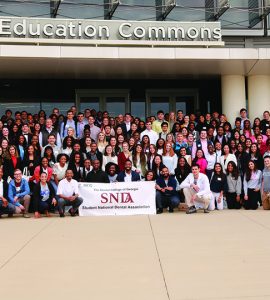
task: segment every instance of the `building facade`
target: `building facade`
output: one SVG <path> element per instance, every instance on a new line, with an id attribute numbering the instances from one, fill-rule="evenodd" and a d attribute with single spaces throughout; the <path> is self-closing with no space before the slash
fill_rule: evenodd
<path id="1" fill-rule="evenodd" d="M 63 113 L 72 105 L 76 105 L 78 109 L 93 108 L 97 110 L 108 110 L 112 116 L 129 111 L 134 115 L 143 118 L 147 115 L 154 115 L 159 108 L 167 111 L 182 109 L 186 113 L 194 112 L 223 111 L 232 122 L 242 107 L 248 107 L 250 118 L 261 117 L 263 111 L 270 108 L 270 1 L 266 0 L 110 0 L 31 1 L 0 1 L 0 115 L 7 109 L 35 112 L 42 108 L 49 114 L 54 106 L 59 107 Z"/>

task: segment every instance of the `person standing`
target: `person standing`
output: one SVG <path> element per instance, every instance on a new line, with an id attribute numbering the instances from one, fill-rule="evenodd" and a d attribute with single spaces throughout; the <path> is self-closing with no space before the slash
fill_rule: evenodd
<path id="1" fill-rule="evenodd" d="M 200 138 L 193 143 L 192 150 L 192 158 L 194 159 L 196 155 L 198 149 L 203 150 L 203 151 L 206 157 L 209 153 L 208 152 L 208 145 L 210 144 L 214 144 L 209 140 L 207 138 L 207 131 L 205 130 L 201 130 L 200 134 Z"/>
<path id="2" fill-rule="evenodd" d="M 152 123 L 152 127 L 153 131 L 154 131 L 158 134 L 162 132 L 162 125 L 163 123 L 167 123 L 167 130 L 169 125 L 168 123 L 165 119 L 164 116 L 164 112 L 161 110 L 160 109 L 157 113 L 157 119 Z"/>
<path id="3" fill-rule="evenodd" d="M 73 179 L 73 171 L 68 169 L 67 169 L 65 178 L 60 181 L 57 190 L 57 194 L 59 198 L 58 201 L 58 206 L 60 218 L 65 216 L 64 211 L 64 207 L 67 206 L 72 206 L 72 207 L 69 211 L 71 216 L 74 217 L 80 205 L 82 204 L 83 200 L 79 196 L 78 186 L 78 182 L 77 181 Z"/>
<path id="4" fill-rule="evenodd" d="M 51 118 L 48 118 L 45 123 L 46 125 L 44 129 L 43 128 L 39 134 L 39 144 L 43 147 L 48 144 L 48 139 L 51 134 L 55 136 L 56 142 L 56 144 L 60 149 L 62 145 L 60 136 L 58 132 L 54 127 L 53 129 L 53 122 Z"/>
<path id="5" fill-rule="evenodd" d="M 13 176 L 16 169 L 18 169 L 22 170 L 23 166 L 22 161 L 20 157 L 16 147 L 14 145 L 10 145 L 8 149 L 8 153 L 6 158 L 4 159 L 3 166 L 3 176 L 5 180 L 10 180 L 15 177 Z"/>
<path id="6" fill-rule="evenodd" d="M 226 198 L 228 209 L 240 209 L 242 205 L 241 202 L 242 183 L 241 174 L 239 174 L 239 171 L 235 163 L 231 161 L 231 162 L 228 163 L 226 173 L 227 183 L 227 187 Z"/>
<path id="7" fill-rule="evenodd" d="M 66 119 L 62 122 L 61 127 L 61 138 L 64 139 L 68 134 L 68 130 L 69 128 L 73 128 L 74 129 L 74 133 L 77 132 L 77 119 L 75 122 L 74 118 L 74 114 L 72 110 L 68 110 L 67 113 Z M 77 136 L 77 133 L 76 134 Z"/>
<path id="8" fill-rule="evenodd" d="M 249 161 L 248 166 L 246 173 L 244 177 L 244 208 L 248 210 L 249 209 L 250 209 L 254 210 L 258 208 L 258 203 L 261 203 L 261 196 L 260 192 L 262 179 L 262 171 L 258 170 L 254 161 Z"/>
<path id="9" fill-rule="evenodd" d="M 270 156 L 266 156 L 264 159 L 264 169 L 262 175 L 262 201 L 263 209 L 268 210 L 270 209 Z"/>
<path id="10" fill-rule="evenodd" d="M 127 137 L 127 133 L 130 131 L 131 127 L 131 120 L 132 118 L 130 113 L 126 113 L 124 118 L 124 122 L 122 123 L 120 123 L 120 127 L 121 127 L 123 131 L 123 135 L 126 137 Z"/>
<path id="11" fill-rule="evenodd" d="M 158 139 L 158 133 L 153 130 L 152 129 L 152 125 L 151 121 L 147 121 L 145 125 L 146 125 L 146 129 L 145 130 L 141 132 L 140 136 L 140 140 L 142 140 L 142 138 L 145 134 L 146 135 L 148 136 L 150 140 L 150 144 L 156 144 L 156 143 Z"/>
<path id="12" fill-rule="evenodd" d="M 89 116 L 88 121 L 88 122 L 90 129 L 90 135 L 91 139 L 95 140 L 96 143 L 98 139 L 98 135 L 100 132 L 101 131 L 100 128 L 95 125 L 94 126 L 95 120 L 93 116 Z"/>
<path id="13" fill-rule="evenodd" d="M 223 196 L 227 189 L 227 182 L 226 175 L 223 173 L 221 164 L 217 162 L 214 166 L 214 170 L 211 176 L 210 183 L 210 189 L 212 193 L 211 201 L 208 208 L 210 211 L 215 210 L 216 206 L 218 210 L 223 210 Z"/>
<path id="14" fill-rule="evenodd" d="M 200 173 L 200 168 L 198 164 L 193 164 L 191 171 L 192 171 L 180 185 L 180 189 L 182 189 L 185 196 L 185 200 L 188 207 L 186 213 L 189 214 L 196 213 L 198 208 L 203 208 L 205 213 L 209 212 L 207 209 L 210 203 L 211 197 L 211 193 L 209 181 L 205 174 Z"/>
<path id="15" fill-rule="evenodd" d="M 108 176 L 105 171 L 102 171 L 100 167 L 101 165 L 99 160 L 98 159 L 94 159 L 96 160 L 92 161 L 93 168 L 92 171 L 89 172 L 86 177 L 86 182 L 106 183 L 108 183 L 110 182 Z"/>
<path id="16" fill-rule="evenodd" d="M 77 134 L 77 138 L 79 139 L 83 138 L 84 134 L 84 129 L 85 125 L 89 124 L 88 123 L 84 118 L 84 114 L 81 112 L 79 112 L 77 116 L 77 131 L 76 129 Z"/>

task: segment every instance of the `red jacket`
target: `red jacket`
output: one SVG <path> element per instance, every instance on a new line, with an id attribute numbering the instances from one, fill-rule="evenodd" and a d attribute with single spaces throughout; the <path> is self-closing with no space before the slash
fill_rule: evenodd
<path id="1" fill-rule="evenodd" d="M 34 171 L 33 180 L 35 180 L 37 182 L 41 181 L 40 180 L 40 166 L 37 166 Z M 51 179 L 53 173 L 53 169 L 49 167 L 47 167 L 47 172 L 48 176 L 47 181 L 49 182 Z"/>

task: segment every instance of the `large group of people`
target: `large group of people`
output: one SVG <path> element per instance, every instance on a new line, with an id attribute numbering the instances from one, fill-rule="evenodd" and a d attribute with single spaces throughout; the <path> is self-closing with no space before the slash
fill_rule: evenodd
<path id="1" fill-rule="evenodd" d="M 7 214 L 10 218 L 15 214 L 21 214 L 28 219 L 30 210 L 37 219 L 43 214 L 50 216 L 51 212 L 58 211 L 61 218 L 68 212 L 74 217 L 83 201 L 79 194 L 78 182 L 97 182 L 101 183 L 122 182 L 145 181 L 155 181 L 157 214 L 163 213 L 165 208 L 171 213 L 182 203 L 188 214 L 195 213 L 200 208 L 206 213 L 216 209 L 257 209 L 260 205 L 265 209 L 270 210 L 270 111 L 264 111 L 262 119 L 249 120 L 246 109 L 242 109 L 232 125 L 224 115 L 217 112 L 197 115 L 193 114 L 186 115 L 181 111 L 166 113 L 160 110 L 156 116 L 148 116 L 145 121 L 128 113 L 112 117 L 109 113 L 87 109 L 83 112 L 77 112 L 76 107 L 72 106 L 65 115 L 59 113 L 59 109 L 54 108 L 48 117 L 43 109 L 36 114 L 19 111 L 6 110 L 0 121 L 0 216 Z"/>

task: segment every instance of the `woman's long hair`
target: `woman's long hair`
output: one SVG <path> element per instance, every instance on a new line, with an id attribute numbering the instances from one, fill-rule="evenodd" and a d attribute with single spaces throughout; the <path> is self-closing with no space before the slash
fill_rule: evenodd
<path id="1" fill-rule="evenodd" d="M 252 171 L 249 167 L 249 165 L 251 162 L 252 164 L 253 162 L 254 168 L 253 172 L 255 173 L 257 171 L 257 167 L 255 163 L 254 163 L 255 162 L 251 160 L 248 162 L 248 166 L 246 170 L 246 181 L 249 181 L 251 179 Z"/>
<path id="2" fill-rule="evenodd" d="M 145 152 L 144 154 L 143 149 L 141 145 L 136 145 L 136 147 L 133 156 L 132 154 L 132 159 L 134 166 L 137 166 L 137 147 L 141 147 L 142 149 L 141 153 L 140 154 L 140 162 L 142 166 L 142 167 L 146 165 L 146 161 Z"/>
<path id="3" fill-rule="evenodd" d="M 233 169 L 231 173 L 232 177 L 236 180 L 238 179 L 239 175 L 239 171 L 235 163 L 236 162 L 230 161 L 227 166 L 227 170 L 226 171 L 228 176 L 230 174 L 228 170 L 228 166 L 230 165 L 234 168 Z"/>
<path id="4" fill-rule="evenodd" d="M 216 162 L 214 166 L 213 177 L 215 176 L 216 177 L 221 177 L 222 179 L 223 180 L 224 180 L 226 175 L 223 173 L 222 166 L 221 164 L 217 162 L 217 164 Z M 220 168 L 220 173 L 217 173 L 215 169 L 217 165 L 220 166 L 221 170 Z"/>

